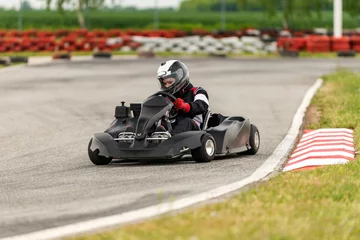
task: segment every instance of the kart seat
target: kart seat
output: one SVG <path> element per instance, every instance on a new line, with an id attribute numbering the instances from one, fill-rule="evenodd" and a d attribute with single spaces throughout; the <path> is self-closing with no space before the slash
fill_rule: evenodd
<path id="1" fill-rule="evenodd" d="M 200 126 L 201 130 L 203 130 L 203 131 L 207 129 L 208 127 L 208 123 L 210 118 L 212 114 L 212 113 L 209 109 L 203 116 L 203 122 Z"/>
<path id="2" fill-rule="evenodd" d="M 135 117 L 139 117 L 141 110 L 141 103 L 130 103 L 130 109 L 133 113 L 134 118 Z"/>
<path id="3" fill-rule="evenodd" d="M 227 117 L 222 115 L 223 114 L 217 113 L 211 113 L 211 115 L 210 115 L 208 120 L 207 121 L 207 126 L 206 130 L 208 128 L 215 127 L 221 124 Z"/>

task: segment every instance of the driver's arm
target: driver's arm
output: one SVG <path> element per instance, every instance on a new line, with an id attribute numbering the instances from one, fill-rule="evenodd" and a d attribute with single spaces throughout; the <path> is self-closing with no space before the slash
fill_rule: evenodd
<path id="1" fill-rule="evenodd" d="M 195 96 L 193 102 L 189 103 L 190 107 L 190 109 L 189 113 L 198 115 L 199 114 L 203 114 L 208 110 L 209 106 L 209 101 L 206 92 L 204 93 L 201 92 L 203 91 L 199 91 Z"/>
<path id="2" fill-rule="evenodd" d="M 194 101 L 189 103 L 184 102 L 184 100 L 178 97 L 174 103 L 175 106 L 174 106 L 177 110 L 181 109 L 186 113 L 194 114 L 196 115 L 203 114 L 208 110 L 209 106 L 208 94 L 207 93 L 204 89 L 200 88 L 193 88 L 192 90 L 194 94 Z"/>

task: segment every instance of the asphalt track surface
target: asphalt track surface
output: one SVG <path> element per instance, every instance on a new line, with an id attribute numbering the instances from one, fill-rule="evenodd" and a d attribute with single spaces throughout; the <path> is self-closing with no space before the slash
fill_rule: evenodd
<path id="1" fill-rule="evenodd" d="M 351 67 L 359 70 L 360 62 L 356 60 L 304 60 L 282 59 L 264 60 L 190 59 L 184 60 L 190 69 L 192 82 L 196 85 L 204 87 L 210 95 L 210 104 L 213 112 L 220 112 L 226 115 L 241 115 L 249 117 L 253 123 L 257 125 L 261 134 L 261 146 L 258 155 L 224 158 L 205 164 L 197 164 L 191 161 L 185 161 L 174 163 L 154 163 L 148 164 L 128 163 L 116 161 L 107 166 L 95 166 L 89 160 L 87 154 L 88 141 L 95 132 L 101 132 L 113 121 L 114 107 L 123 100 L 128 104 L 132 102 L 140 102 L 158 89 L 156 70 L 161 59 L 123 60 L 116 61 L 100 60 L 85 62 L 59 63 L 33 67 L 9 68 L 0 72 L 0 237 L 13 236 L 63 225 L 124 212 L 195 194 L 237 181 L 249 176 L 271 155 L 288 131 L 294 115 L 306 92 L 319 76 L 332 71 L 339 66 Z"/>

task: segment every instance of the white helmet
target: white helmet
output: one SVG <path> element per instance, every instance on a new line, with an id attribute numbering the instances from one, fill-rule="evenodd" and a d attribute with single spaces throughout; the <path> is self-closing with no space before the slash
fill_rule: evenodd
<path id="1" fill-rule="evenodd" d="M 183 63 L 177 60 L 168 60 L 170 61 L 162 62 L 157 71 L 157 77 L 160 83 L 161 89 L 163 91 L 170 92 L 168 93 L 174 94 L 189 85 L 189 72 L 187 66 Z M 167 87 L 164 81 L 169 80 L 174 82 L 171 86 Z"/>

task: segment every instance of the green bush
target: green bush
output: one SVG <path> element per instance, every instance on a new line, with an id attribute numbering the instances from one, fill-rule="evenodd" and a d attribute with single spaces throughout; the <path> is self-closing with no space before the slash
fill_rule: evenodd
<path id="1" fill-rule="evenodd" d="M 88 29 L 111 29 L 115 28 L 128 29 L 153 29 L 154 15 L 153 11 L 132 11 L 104 12 L 99 11 L 95 12 L 84 12 L 87 22 Z M 178 29 L 189 30 L 197 28 L 212 30 L 217 30 L 221 27 L 220 22 L 221 18 L 220 13 L 214 12 L 195 12 L 159 11 L 160 28 L 165 29 Z M 58 12 L 36 11 L 25 11 L 23 14 L 23 25 L 24 29 L 31 29 L 31 28 L 52 30 L 57 29 L 71 29 L 78 28 L 77 18 L 75 12 L 67 12 L 63 14 Z M 257 28 L 281 28 L 281 13 L 272 18 L 268 18 L 267 14 L 262 12 L 233 12 L 227 14 L 227 30 L 233 30 L 240 29 L 251 26 Z M 294 16 L 290 22 L 290 26 L 297 29 L 305 29 L 317 27 L 321 27 L 332 28 L 332 12 L 324 12 L 321 18 L 317 18 L 314 13 L 314 17 Z M 0 11 L 0 29 L 17 29 L 18 25 L 18 13 L 15 11 Z M 344 16 L 344 28 L 354 28 L 358 27 L 358 21 L 346 14 Z"/>

